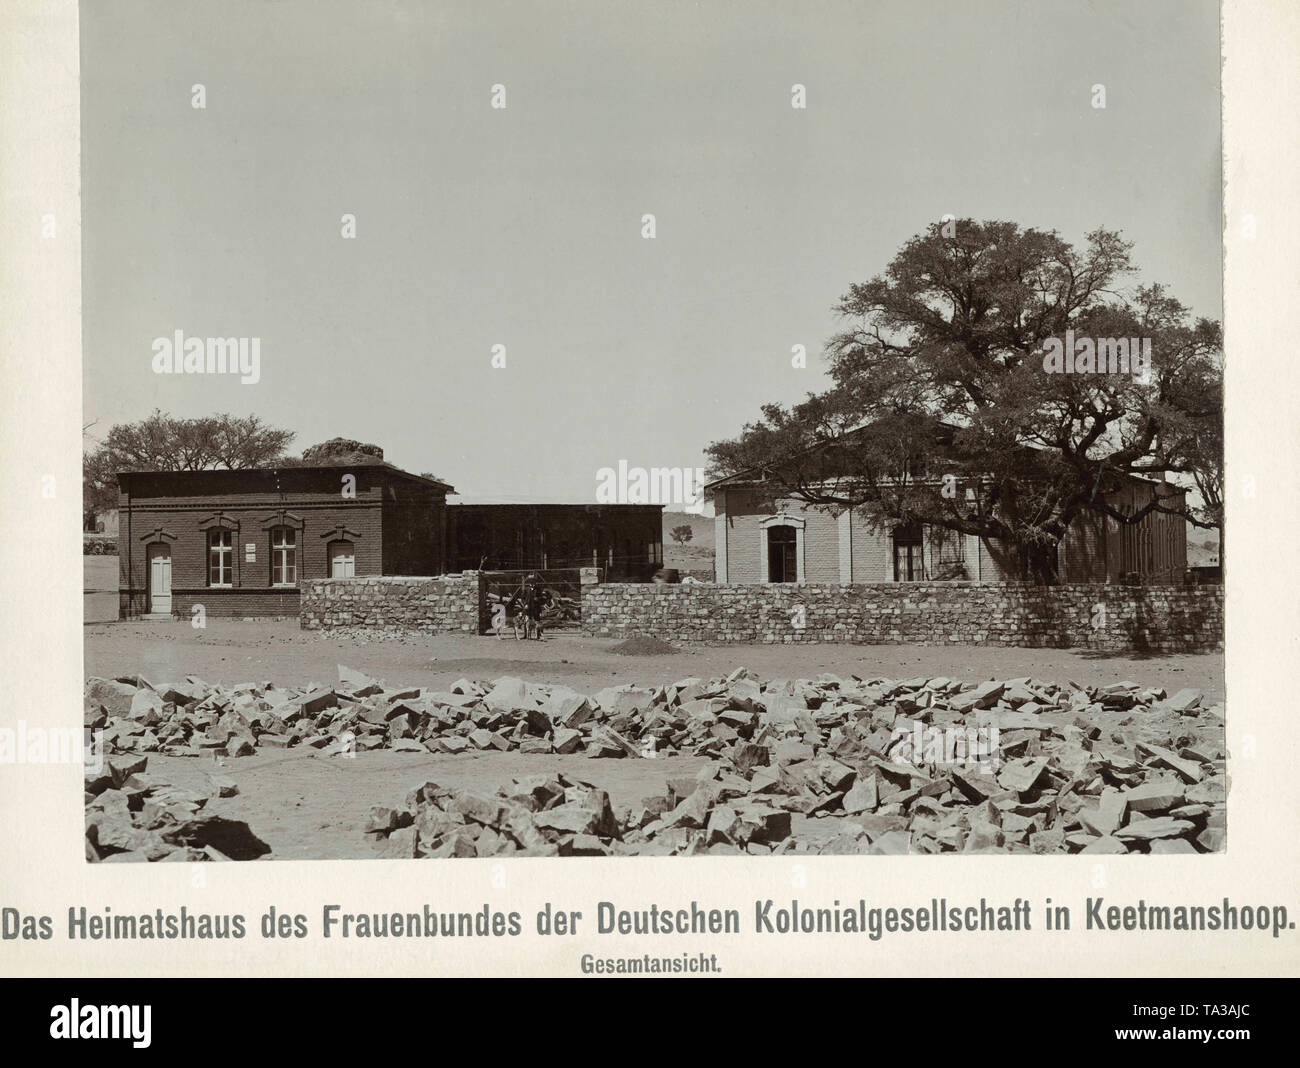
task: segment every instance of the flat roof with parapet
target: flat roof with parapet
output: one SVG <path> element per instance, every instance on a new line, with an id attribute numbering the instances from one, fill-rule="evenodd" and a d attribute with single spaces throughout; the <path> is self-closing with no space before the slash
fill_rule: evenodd
<path id="1" fill-rule="evenodd" d="M 194 470 L 136 469 L 116 472 L 119 481 L 125 475 L 198 476 L 220 474 L 274 475 L 295 471 L 317 471 L 354 470 L 360 468 L 380 468 L 397 476 L 438 487 L 454 495 L 454 487 L 448 483 L 404 470 L 386 461 L 372 458 L 353 462 L 338 462 L 318 464 L 292 464 L 255 468 L 209 468 Z"/>

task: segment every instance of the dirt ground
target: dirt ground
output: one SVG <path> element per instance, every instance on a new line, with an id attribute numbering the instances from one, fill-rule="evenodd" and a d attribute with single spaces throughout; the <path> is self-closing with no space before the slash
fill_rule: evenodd
<path id="1" fill-rule="evenodd" d="M 558 632 L 541 643 L 449 634 L 404 641 L 356 641 L 300 630 L 296 620 L 248 622 L 210 619 L 203 630 L 187 623 L 88 623 L 85 628 L 85 674 L 106 677 L 138 673 L 154 683 L 195 675 L 209 682 L 270 681 L 279 685 L 332 684 L 340 663 L 395 684 L 443 688 L 463 676 L 483 680 L 511 674 L 530 681 L 562 683 L 584 693 L 623 683 L 662 684 L 690 676 L 717 676 L 743 665 L 763 679 L 813 677 L 822 672 L 903 678 L 940 675 L 971 680 L 1025 676 L 1091 685 L 1125 680 L 1174 690 L 1196 686 L 1214 700 L 1224 699 L 1223 656 L 1104 656 L 1079 651 L 957 647 L 792 645 L 709 647 L 652 656 L 621 656 L 614 641 Z M 613 759 L 507 753 L 444 755 L 374 751 L 334 758 L 305 747 L 219 760 L 150 755 L 148 772 L 166 783 L 204 788 L 208 772 L 233 775 L 240 793 L 208 802 L 212 812 L 247 821 L 254 832 L 270 844 L 276 859 L 359 859 L 379 857 L 381 848 L 362 837 L 369 806 L 400 804 L 409 789 L 430 779 L 450 788 L 469 786 L 490 791 L 517 775 L 561 771 L 607 789 L 616 808 L 626 808 L 647 796 L 664 793 L 668 778 L 694 777 L 703 758 Z M 795 835 L 834 837 L 834 819 L 795 816 Z"/>
<path id="2" fill-rule="evenodd" d="M 822 672 L 898 678 L 941 675 L 970 681 L 1022 677 L 1100 685 L 1121 681 L 1177 689 L 1195 686 L 1215 701 L 1224 699 L 1223 654 L 1150 656 L 1100 654 L 1082 650 L 958 647 L 775 644 L 689 648 L 663 656 L 626 656 L 613 651 L 616 641 L 556 631 L 540 642 L 480 636 L 438 635 L 409 640 L 357 641 L 300 629 L 296 620 L 247 622 L 209 618 L 204 629 L 195 629 L 186 621 L 163 623 L 128 622 L 85 625 L 85 675 L 108 677 L 139 673 L 151 681 L 177 681 L 192 673 L 208 682 L 231 683 L 268 680 L 280 685 L 336 682 L 339 663 L 394 684 L 441 688 L 461 677 L 490 679 L 509 674 L 536 682 L 559 682 L 585 693 L 624 683 L 660 685 L 685 677 L 722 675 L 742 665 L 763 679 L 813 677 Z"/>
<path id="3" fill-rule="evenodd" d="M 214 760 L 150 755 L 148 773 L 179 787 L 206 789 L 208 772 L 234 777 L 240 792 L 235 797 L 210 799 L 204 810 L 249 823 L 250 829 L 272 847 L 274 859 L 368 859 L 381 857 L 381 845 L 367 840 L 362 832 L 371 805 L 401 806 L 409 789 L 430 780 L 448 788 L 473 788 L 489 793 L 518 775 L 560 772 L 606 789 L 615 808 L 627 809 L 644 797 L 665 792 L 667 778 L 692 778 L 707 760 L 697 757 L 670 757 L 653 760 L 590 759 L 582 756 L 546 756 L 512 753 L 418 754 L 382 750 L 332 757 L 306 746 L 287 750 L 261 752 L 251 757 Z"/>

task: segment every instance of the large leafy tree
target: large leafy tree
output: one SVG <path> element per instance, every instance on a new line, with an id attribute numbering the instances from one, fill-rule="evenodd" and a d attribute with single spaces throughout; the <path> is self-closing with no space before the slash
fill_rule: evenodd
<path id="1" fill-rule="evenodd" d="M 826 345 L 832 388 L 792 406 L 770 405 L 736 438 L 709 447 L 714 475 L 755 473 L 777 494 L 828 507 L 858 506 L 884 521 L 919 522 L 998 540 L 1013 551 L 1027 577 L 1054 582 L 1056 548 L 1070 524 L 1086 513 L 1134 524 L 1155 509 L 1181 514 L 1198 527 L 1222 525 L 1222 339 L 1218 323 L 1196 319 L 1160 285 L 1126 286 L 1132 273 L 1131 246 L 1117 233 L 1097 229 L 1078 250 L 1054 233 L 969 219 L 931 227 L 905 244 L 881 276 L 851 286 L 836 307 L 843 326 Z M 1151 338 L 1153 358 L 1147 374 L 1046 372 L 1044 343 L 1069 331 L 1088 338 Z M 1105 495 L 1124 474 L 1151 477 L 1199 489 L 1187 498 L 1161 490 L 1142 508 L 1120 510 Z"/>
<path id="2" fill-rule="evenodd" d="M 98 446 L 83 453 L 83 508 L 88 516 L 117 506 L 117 473 L 121 471 L 170 471 L 253 468 L 272 465 L 282 460 L 285 450 L 295 434 L 266 425 L 256 416 L 217 415 L 178 419 L 156 409 L 148 418 L 134 423 L 115 425 Z"/>
<path id="3" fill-rule="evenodd" d="M 383 460 L 384 452 L 381 446 L 352 439 L 337 437 L 303 450 L 301 463 L 305 465 L 344 462 L 355 462 Z"/>

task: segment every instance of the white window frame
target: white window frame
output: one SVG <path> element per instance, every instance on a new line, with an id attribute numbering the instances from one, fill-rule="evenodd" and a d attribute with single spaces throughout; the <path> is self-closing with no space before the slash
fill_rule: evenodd
<path id="1" fill-rule="evenodd" d="M 796 584 L 802 584 L 806 581 L 805 572 L 805 520 L 796 515 L 781 513 L 764 519 L 759 523 L 760 583 L 770 584 L 769 573 L 768 528 L 776 526 L 793 526 L 796 532 L 796 565 L 797 571 Z"/>
<path id="2" fill-rule="evenodd" d="M 286 525 L 278 525 L 270 529 L 271 559 L 271 586 L 275 588 L 296 587 L 298 542 L 296 529 Z M 281 577 L 278 581 L 275 577 L 278 569 Z M 284 576 L 292 571 L 292 577 L 287 579 Z"/>
<path id="3" fill-rule="evenodd" d="M 234 532 L 228 527 L 218 527 L 208 530 L 207 561 L 208 586 L 214 588 L 233 588 L 235 558 L 234 553 Z M 216 564 L 215 574 L 220 575 L 224 573 L 227 577 L 227 581 L 214 581 L 214 557 Z"/>

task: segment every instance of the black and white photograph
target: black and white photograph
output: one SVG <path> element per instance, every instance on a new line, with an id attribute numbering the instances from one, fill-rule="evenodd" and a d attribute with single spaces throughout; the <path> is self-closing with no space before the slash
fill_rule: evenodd
<path id="1" fill-rule="evenodd" d="M 1289 313 L 1296 293 L 1300 9 L 1266 0 L 16 0 L 0 13 L 0 453 L 0 636 L 8 667 L 0 739 L 0 972 L 37 978 L 144 979 L 143 987 L 32 986 L 38 1037 L 180 1050 L 195 1032 L 178 1004 L 222 996 L 146 985 L 168 978 L 818 976 L 1130 980 L 1077 1000 L 1072 1031 L 1043 1011 L 1022 1038 L 1095 1044 L 1248 1041 L 1276 1031 L 1286 1015 L 1227 979 L 1298 974 L 1300 756 L 1289 714 L 1300 612 L 1289 534 L 1300 526 Z"/>
<path id="2" fill-rule="evenodd" d="M 517 8 L 513 32 L 478 5 L 257 3 L 192 7 L 146 2 L 82 7 L 86 725 L 103 755 L 86 766 L 86 854 L 91 862 L 635 855 L 1217 853 L 1225 844 L 1223 393 L 1218 5 L 843 4 L 824 20 L 770 7 L 760 23 L 742 6 Z"/>

